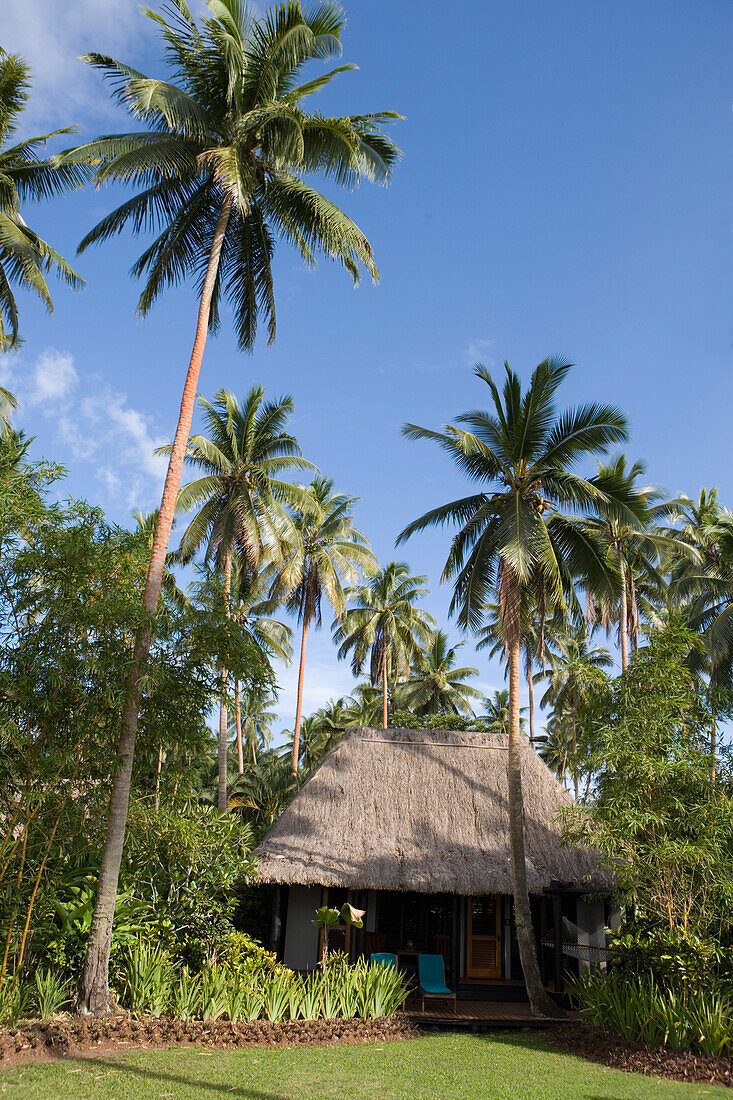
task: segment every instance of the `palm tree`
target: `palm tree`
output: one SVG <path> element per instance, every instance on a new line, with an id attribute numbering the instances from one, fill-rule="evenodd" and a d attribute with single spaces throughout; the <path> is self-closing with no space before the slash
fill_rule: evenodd
<path id="1" fill-rule="evenodd" d="M 508 689 L 498 689 L 493 692 L 493 696 L 486 698 L 487 709 L 481 716 L 481 720 L 487 723 L 492 733 L 508 736 L 510 728 L 510 702 Z M 523 713 L 526 708 L 520 708 L 520 731 L 523 731 L 524 723 Z"/>
<path id="2" fill-rule="evenodd" d="M 19 341 L 19 315 L 13 285 L 32 291 L 42 300 L 49 312 L 53 313 L 53 305 L 46 279 L 48 273 L 53 272 L 74 289 L 82 288 L 84 281 L 56 251 L 25 223 L 19 206 L 26 200 L 40 200 L 54 197 L 84 184 L 88 174 L 83 165 L 66 163 L 62 157 L 50 158 L 41 155 L 49 139 L 61 134 L 73 133 L 73 127 L 66 127 L 50 133 L 17 141 L 16 136 L 20 115 L 27 103 L 30 89 L 29 68 L 20 56 L 8 53 L 0 47 L 0 351 L 16 347 Z M 8 391 L 2 390 L 2 404 L 8 404 Z"/>
<path id="3" fill-rule="evenodd" d="M 696 502 L 683 494 L 675 498 L 673 517 L 680 525 L 678 537 L 666 554 L 666 563 L 670 573 L 670 602 L 675 613 L 682 616 L 685 624 L 701 635 L 704 641 L 704 654 L 693 648 L 688 659 L 693 671 L 709 678 L 712 706 L 711 735 L 711 776 L 715 778 L 717 763 L 717 697 L 720 689 L 733 687 L 733 514 L 718 503 L 716 488 L 710 491 L 702 489 Z"/>
<path id="4" fill-rule="evenodd" d="M 494 409 L 468 411 L 441 432 L 409 424 L 403 429 L 408 438 L 436 441 L 479 488 L 477 493 L 438 507 L 411 523 L 399 536 L 399 543 L 426 527 L 458 523 L 442 578 L 455 580 L 451 609 L 464 629 L 480 630 L 491 595 L 500 603 L 502 635 L 508 653 L 510 718 L 507 762 L 515 921 L 522 965 L 531 1006 L 535 1015 L 557 1015 L 557 1006 L 547 997 L 540 976 L 527 887 L 521 766 L 519 684 L 522 639 L 521 622 L 522 592 L 534 592 L 539 608 L 571 605 L 576 608 L 575 580 L 610 597 L 618 584 L 594 538 L 578 523 L 578 515 L 613 513 L 633 521 L 610 484 L 603 486 L 574 472 L 580 462 L 627 438 L 626 419 L 618 409 L 594 403 L 558 414 L 554 397 L 571 364 L 550 357 L 536 368 L 524 395 L 519 377 L 505 364 L 506 376 L 501 394 L 486 367 L 478 365 L 474 372 L 489 388 Z"/>
<path id="5" fill-rule="evenodd" d="M 647 590 L 651 584 L 658 590 L 664 587 L 664 577 L 658 566 L 661 554 L 672 549 L 675 538 L 673 532 L 658 526 L 658 521 L 670 515 L 674 508 L 673 503 L 665 500 L 661 490 L 653 486 L 641 486 L 636 483 L 646 472 L 645 464 L 637 460 L 627 468 L 627 457 L 622 454 L 609 464 L 598 463 L 598 480 L 601 485 L 605 480 L 624 489 L 627 506 L 634 516 L 634 523 L 625 522 L 615 516 L 589 517 L 586 522 L 588 528 L 605 547 L 609 560 L 620 574 L 620 598 L 617 605 L 600 607 L 600 618 L 607 631 L 612 621 L 617 622 L 623 672 L 629 666 L 629 640 L 636 649 L 640 623 L 638 594 L 640 582 Z M 588 605 L 591 626 L 599 618 L 594 602 L 591 598 Z"/>
<path id="6" fill-rule="evenodd" d="M 271 659 L 276 659 L 288 666 L 292 658 L 292 632 L 289 626 L 272 617 L 275 606 L 268 594 L 275 566 L 272 562 L 260 568 L 251 566 L 236 554 L 233 560 L 230 591 L 230 614 L 241 630 L 249 634 L 259 649 Z M 246 711 L 244 736 L 256 761 L 257 743 L 269 744 L 269 723 L 275 718 L 267 709 L 264 701 L 255 705 L 253 696 L 254 686 L 247 690 L 250 708 Z M 239 775 L 243 773 L 243 745 L 242 712 L 239 681 L 237 677 L 234 684 L 236 737 Z"/>
<path id="7" fill-rule="evenodd" d="M 326 724 L 321 713 L 317 711 L 302 719 L 300 730 L 299 749 L 299 760 L 301 769 L 306 775 L 310 773 L 328 751 L 338 743 L 343 735 L 343 728 L 336 729 Z M 287 755 L 292 759 L 292 740 L 290 746 L 286 746 Z"/>
<path id="8" fill-rule="evenodd" d="M 356 499 L 334 491 L 332 480 L 317 475 L 309 486 L 302 488 L 302 499 L 293 509 L 295 536 L 273 587 L 273 596 L 285 599 L 289 609 L 296 614 L 302 627 L 295 722 L 292 746 L 292 773 L 296 776 L 298 765 L 307 633 L 313 623 L 317 629 L 321 624 L 321 605 L 324 595 L 331 606 L 338 622 L 345 609 L 344 583 L 353 585 L 361 573 L 375 568 L 376 562 L 365 536 L 353 526 L 352 508 Z"/>
<path id="9" fill-rule="evenodd" d="M 544 667 L 552 620 L 548 621 L 537 606 L 533 593 L 523 589 L 521 601 L 521 649 L 524 660 L 524 669 L 528 694 L 529 740 L 535 748 L 534 668 L 536 663 Z M 484 624 L 478 632 L 476 650 L 489 649 L 489 657 L 507 657 L 505 640 L 503 634 L 502 616 L 500 604 L 496 602 L 489 602 L 486 607 Z"/>
<path id="10" fill-rule="evenodd" d="M 539 755 L 558 780 L 564 784 L 567 770 L 569 756 L 572 749 L 572 729 L 568 713 L 555 708 L 548 720 L 546 726 L 546 738 L 539 750 Z"/>
<path id="11" fill-rule="evenodd" d="M 10 418 L 13 412 L 17 411 L 18 407 L 18 402 L 15 396 L 7 389 L 0 386 L 0 437 L 5 438 L 9 437 L 13 431 L 12 423 Z"/>
<path id="12" fill-rule="evenodd" d="M 413 711 L 416 715 L 445 714 L 474 714 L 470 701 L 484 698 L 480 691 L 464 681 L 479 675 L 478 670 L 472 667 L 455 667 L 457 649 L 464 643 L 450 646 L 446 632 L 437 629 L 425 649 L 418 650 L 412 665 L 412 677 L 404 684 L 399 687 L 399 708 Z"/>
<path id="13" fill-rule="evenodd" d="M 236 698 L 237 704 L 234 727 L 238 759 L 238 774 L 242 775 L 244 771 L 243 749 L 245 744 L 253 764 L 257 764 L 259 751 L 269 748 L 272 738 L 272 724 L 277 721 L 278 716 L 272 708 L 275 701 L 270 687 L 252 684 L 248 685 L 240 695 L 238 682 L 236 688 Z"/>
<path id="14" fill-rule="evenodd" d="M 340 659 L 352 652 L 351 668 L 355 676 L 360 674 L 368 657 L 370 661 L 370 679 L 372 687 L 382 683 L 382 722 L 385 729 L 388 725 L 388 685 L 391 679 L 403 680 L 408 677 L 411 663 L 416 657 L 420 648 L 428 645 L 435 627 L 433 616 L 414 605 L 428 594 L 425 576 L 413 576 L 405 562 L 391 562 L 372 576 L 365 584 L 352 588 L 347 595 L 354 604 L 333 627 L 334 639 L 339 646 L 338 655 Z"/>
<path id="15" fill-rule="evenodd" d="M 346 713 L 346 725 L 371 727 L 376 726 L 380 719 L 384 720 L 383 688 L 372 684 L 370 680 L 359 682 L 354 688 L 350 697 Z"/>
<path id="16" fill-rule="evenodd" d="M 572 774 L 575 797 L 578 801 L 577 736 L 577 717 L 579 708 L 587 704 L 591 694 L 608 681 L 603 669 L 610 668 L 613 662 L 608 651 L 600 647 L 591 647 L 587 631 L 583 628 L 569 629 L 564 637 L 559 635 L 555 641 L 555 652 L 551 655 L 549 669 L 538 677 L 547 681 L 548 687 L 541 701 L 542 706 L 552 706 L 559 716 L 564 712 L 570 717 L 571 745 L 573 759 Z"/>
<path id="17" fill-rule="evenodd" d="M 182 537 L 177 556 L 186 563 L 205 545 L 205 563 L 213 558 L 224 574 L 224 615 L 231 617 L 231 586 L 234 556 L 237 551 L 250 570 L 257 568 L 264 553 L 274 560 L 282 558 L 284 541 L 291 533 L 292 526 L 284 505 L 300 502 L 304 493 L 280 476 L 290 469 L 313 468 L 303 457 L 297 441 L 284 429 L 295 404 L 290 396 L 265 402 L 263 386 L 254 386 L 241 404 L 232 393 L 222 388 L 211 403 L 199 396 L 198 401 L 203 409 L 206 433 L 190 437 L 185 458 L 203 474 L 179 490 L 176 511 L 181 514 L 196 510 Z M 220 702 L 219 741 L 219 810 L 226 810 L 228 729 L 227 670 L 222 668 L 223 691 Z M 159 449 L 169 453 L 170 446 Z"/>
<path id="18" fill-rule="evenodd" d="M 297 787 L 291 771 L 289 757 L 283 757 L 275 750 L 270 749 L 259 756 L 256 764 L 249 765 L 243 775 L 237 777 L 231 789 L 229 801 L 231 808 L 240 809 L 244 818 L 250 823 L 258 839 L 282 812 Z"/>
<path id="19" fill-rule="evenodd" d="M 368 239 L 338 206 L 303 180 L 303 174 L 317 174 L 338 186 L 356 186 L 362 177 L 386 184 L 399 153 L 384 133 L 384 125 L 398 117 L 392 112 L 329 118 L 302 110 L 306 98 L 351 66 L 341 66 L 301 82 L 303 65 L 340 54 L 343 14 L 327 2 L 304 14 L 298 0 L 279 3 L 268 15 L 258 17 L 238 0 L 211 0 L 209 17 L 197 24 L 184 0 L 173 0 L 171 23 L 155 12 L 146 13 L 159 27 L 174 82 L 151 79 L 128 65 L 97 53 L 86 57 L 112 81 L 113 93 L 147 129 L 102 137 L 65 155 L 64 163 L 95 165 L 95 183 L 116 182 L 135 185 L 138 192 L 101 221 L 81 242 L 81 250 L 129 228 L 136 234 L 157 225 L 162 232 L 134 265 L 133 273 L 146 278 L 138 309 L 144 315 L 164 288 L 193 275 L 199 292 L 198 318 L 143 596 L 146 621 L 138 633 L 127 679 L 108 826 L 78 1004 L 79 1012 L 105 1013 L 109 1007 L 108 970 L 112 923 L 127 817 L 132 769 L 145 669 L 186 448 L 207 332 L 218 325 L 221 296 L 229 298 L 240 347 L 253 347 L 258 317 L 266 321 L 270 341 L 276 336 L 272 260 L 277 235 L 293 245 L 310 266 L 320 254 L 340 262 L 357 282 L 362 267 L 379 276 Z"/>

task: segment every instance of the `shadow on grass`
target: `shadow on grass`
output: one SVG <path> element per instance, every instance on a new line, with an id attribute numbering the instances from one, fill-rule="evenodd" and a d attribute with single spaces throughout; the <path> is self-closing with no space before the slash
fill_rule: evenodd
<path id="1" fill-rule="evenodd" d="M 92 1058 L 84 1057 L 77 1060 L 82 1063 L 92 1065 L 105 1070 L 113 1070 L 133 1078 L 157 1081 L 163 1084 L 179 1084 L 203 1094 L 216 1095 L 220 1094 L 245 1100 L 290 1100 L 285 1094 L 259 1090 L 251 1087 L 215 1083 L 200 1079 L 193 1079 L 172 1073 L 144 1068 L 122 1061 L 105 1058 Z M 70 1058 L 64 1058 L 65 1064 L 74 1060 Z"/>

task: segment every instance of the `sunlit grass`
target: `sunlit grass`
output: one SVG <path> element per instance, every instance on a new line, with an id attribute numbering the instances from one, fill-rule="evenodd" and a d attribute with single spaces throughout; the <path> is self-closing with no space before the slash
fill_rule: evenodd
<path id="1" fill-rule="evenodd" d="M 73 1097 L 106 1100 L 157 1100 L 161 1097 L 188 1100 L 222 1097 L 262 1100 L 312 1100 L 353 1096 L 386 1100 L 429 1098 L 440 1100 L 474 1100 L 487 1097 L 499 1100 L 691 1100 L 695 1097 L 730 1097 L 729 1090 L 705 1085 L 686 1085 L 612 1070 L 558 1052 L 536 1034 L 439 1034 L 408 1041 L 336 1047 L 215 1051 L 175 1048 L 23 1066 L 0 1073 L 0 1090 L 3 1095 L 27 1098 Z"/>

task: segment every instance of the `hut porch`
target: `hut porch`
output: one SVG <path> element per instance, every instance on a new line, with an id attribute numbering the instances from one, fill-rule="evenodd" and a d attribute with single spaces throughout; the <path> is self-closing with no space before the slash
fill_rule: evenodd
<path id="1" fill-rule="evenodd" d="M 339 908 L 346 900 L 366 912 L 363 929 L 333 929 L 329 935 L 329 950 L 345 951 L 352 960 L 375 953 L 389 952 L 397 957 L 398 965 L 416 988 L 419 954 L 426 953 L 443 955 L 447 983 L 456 993 L 459 1002 L 484 1007 L 479 1010 L 492 1016 L 485 1004 L 526 1005 L 527 999 L 514 927 L 512 897 L 499 894 L 465 897 L 459 895 L 370 890 L 352 891 L 336 887 L 294 887 L 276 887 L 271 947 L 286 964 L 301 972 L 315 968 L 323 943 L 311 920 L 320 904 Z M 558 883 L 531 901 L 541 973 L 548 991 L 562 997 L 566 973 L 578 974 L 581 967 L 593 962 L 591 945 L 587 962 L 566 952 L 567 922 L 579 929 L 580 944 L 592 945 L 607 922 L 607 907 L 602 900 L 589 900 L 576 889 Z M 430 1006 L 429 1016 L 441 1015 L 442 1005 Z"/>

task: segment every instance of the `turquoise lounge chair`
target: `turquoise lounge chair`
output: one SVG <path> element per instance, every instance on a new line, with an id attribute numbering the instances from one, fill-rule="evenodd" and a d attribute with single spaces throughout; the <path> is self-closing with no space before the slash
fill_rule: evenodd
<path id="1" fill-rule="evenodd" d="M 442 955 L 437 954 L 420 954 L 418 958 L 418 971 L 420 992 L 422 997 L 422 1004 L 421 1011 L 425 1012 L 425 997 L 453 1000 L 453 1012 L 456 1013 L 456 993 L 452 991 L 446 986 L 445 979 L 444 959 Z"/>
<path id="2" fill-rule="evenodd" d="M 373 964 L 380 965 L 397 969 L 397 959 L 396 954 L 390 953 L 372 953 L 370 956 L 370 962 Z"/>

